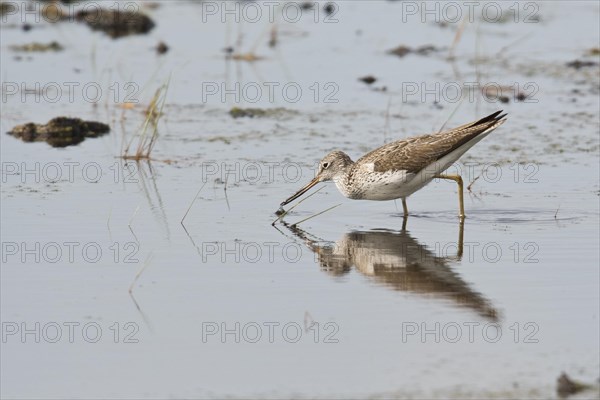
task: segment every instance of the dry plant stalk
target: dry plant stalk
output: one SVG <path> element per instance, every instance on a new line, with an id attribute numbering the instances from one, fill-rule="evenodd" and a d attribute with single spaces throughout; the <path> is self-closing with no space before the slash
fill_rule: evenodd
<path id="1" fill-rule="evenodd" d="M 287 210 L 284 210 L 278 217 L 278 218 L 273 221 L 271 225 L 275 227 L 275 223 L 282 219 L 291 211 L 299 205 L 304 201 L 316 194 L 324 188 L 322 185 L 319 189 L 305 197 L 299 201 L 294 205 Z"/>
<path id="2" fill-rule="evenodd" d="M 299 221 L 291 225 L 293 227 L 298 227 L 296 226 L 311 219 L 318 216 L 323 214 L 341 205 L 341 203 L 336 205 L 335 205 L 324 210 Z"/>
<path id="3" fill-rule="evenodd" d="M 455 49 L 459 42 L 460 42 L 463 31 L 465 30 L 466 24 L 468 20 L 467 16 L 465 16 L 461 22 L 457 30 L 452 44 L 449 51 L 448 58 L 448 59 L 453 60 L 455 57 L 454 53 Z"/>
<path id="4" fill-rule="evenodd" d="M 138 161 L 143 159 L 147 160 L 151 159 L 150 155 L 156 143 L 158 136 L 158 124 L 163 114 L 163 109 L 165 102 L 170 81 L 170 77 L 167 82 L 159 87 L 156 91 L 146 111 L 146 118 L 140 129 L 140 134 L 132 137 L 124 151 L 122 158 Z M 128 154 L 135 137 L 139 137 L 135 154 Z"/>

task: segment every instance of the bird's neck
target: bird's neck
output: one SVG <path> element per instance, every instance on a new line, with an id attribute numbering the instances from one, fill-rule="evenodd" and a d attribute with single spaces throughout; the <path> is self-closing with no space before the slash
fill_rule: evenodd
<path id="1" fill-rule="evenodd" d="M 333 179 L 334 182 L 339 191 L 346 197 L 351 197 L 351 190 L 350 192 L 351 186 L 349 180 L 349 176 L 353 163 L 350 159 L 349 162 Z"/>

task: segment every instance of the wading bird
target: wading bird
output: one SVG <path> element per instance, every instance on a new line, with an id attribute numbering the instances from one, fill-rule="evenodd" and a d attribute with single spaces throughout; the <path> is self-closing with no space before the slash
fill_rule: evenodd
<path id="1" fill-rule="evenodd" d="M 443 132 L 418 136 L 386 144 L 368 153 L 355 162 L 343 151 L 334 151 L 328 154 L 321 160 L 316 177 L 292 196 L 281 203 L 282 207 L 301 196 L 319 182 L 334 181 L 339 191 L 348 198 L 362 200 L 388 200 L 401 199 L 405 218 L 408 214 L 406 198 L 423 187 L 436 178 L 452 180 L 458 183 L 459 207 L 459 218 L 464 219 L 463 182 L 460 175 L 447 175 L 441 174 L 467 151 L 477 143 L 506 121 L 505 115 L 498 111 L 477 121 Z"/>

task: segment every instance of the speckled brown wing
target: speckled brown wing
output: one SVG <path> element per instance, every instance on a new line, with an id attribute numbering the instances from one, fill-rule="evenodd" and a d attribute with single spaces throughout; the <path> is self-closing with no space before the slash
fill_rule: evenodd
<path id="1" fill-rule="evenodd" d="M 415 173 L 423 169 L 432 163 L 453 151 L 485 131 L 500 124 L 504 115 L 500 115 L 502 111 L 497 112 L 479 120 L 444 132 L 419 136 L 387 144 L 368 153 L 357 161 L 356 165 L 373 164 L 374 171 L 379 172 L 404 170 L 410 173 Z"/>
<path id="2" fill-rule="evenodd" d="M 449 148 L 444 142 L 436 143 L 435 138 L 431 135 L 423 135 L 405 140 L 390 143 L 375 150 L 367 154 L 357 161 L 357 165 L 373 164 L 373 171 L 378 172 L 405 170 L 410 173 L 419 171 L 436 160 L 437 154 Z"/>

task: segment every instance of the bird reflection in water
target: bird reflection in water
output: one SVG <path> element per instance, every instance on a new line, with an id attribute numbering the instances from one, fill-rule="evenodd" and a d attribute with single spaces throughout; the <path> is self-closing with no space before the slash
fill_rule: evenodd
<path id="1" fill-rule="evenodd" d="M 284 224 L 295 236 L 303 240 L 309 249 L 315 253 L 323 271 L 334 276 L 339 276 L 349 273 L 353 267 L 359 272 L 377 282 L 393 289 L 449 300 L 457 306 L 469 308 L 485 318 L 495 322 L 499 320 L 499 313 L 484 296 L 470 287 L 457 272 L 451 268 L 450 264 L 461 260 L 462 254 L 464 226 L 461 222 L 456 256 L 440 256 L 420 243 L 405 230 L 399 231 L 382 230 L 368 231 L 355 231 L 347 233 L 335 243 L 324 241 L 293 225 Z"/>

